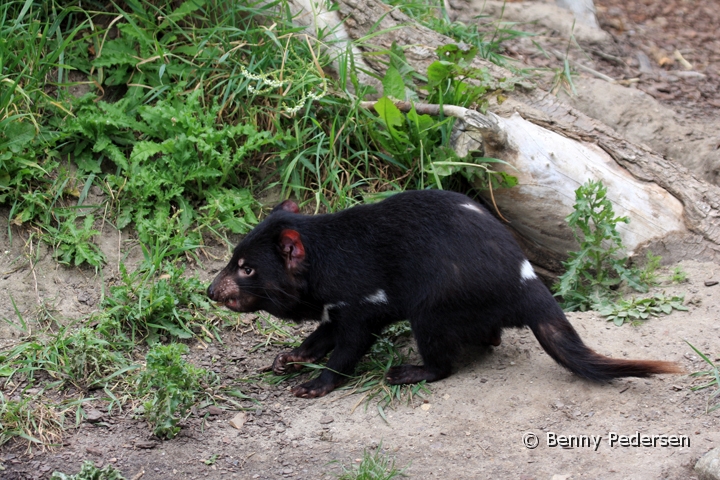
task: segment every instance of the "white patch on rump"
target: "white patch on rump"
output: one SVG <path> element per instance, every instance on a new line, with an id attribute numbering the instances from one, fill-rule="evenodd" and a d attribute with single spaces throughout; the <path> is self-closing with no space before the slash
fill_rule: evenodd
<path id="1" fill-rule="evenodd" d="M 386 294 L 384 290 L 378 289 L 376 292 L 364 298 L 365 302 L 376 304 L 384 304 L 388 303 L 388 299 Z"/>
<path id="2" fill-rule="evenodd" d="M 464 204 L 461 204 L 460 206 L 470 210 L 472 210 L 483 215 L 486 213 L 483 210 L 476 206 L 472 204 L 468 203 Z"/>
<path id="3" fill-rule="evenodd" d="M 520 272 L 522 281 L 525 281 L 537 278 L 537 276 L 532 266 L 529 261 L 526 259 L 522 262 Z"/>

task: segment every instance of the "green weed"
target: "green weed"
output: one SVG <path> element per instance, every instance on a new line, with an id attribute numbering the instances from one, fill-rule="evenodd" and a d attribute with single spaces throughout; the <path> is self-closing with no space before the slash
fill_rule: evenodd
<path id="1" fill-rule="evenodd" d="M 720 367 L 716 365 L 710 360 L 708 356 L 704 354 L 691 344 L 686 341 L 691 348 L 710 366 L 709 370 L 697 372 L 691 374 L 692 377 L 710 377 L 710 381 L 704 384 L 692 387 L 691 390 L 696 391 L 701 390 L 715 386 L 717 389 L 712 393 L 708 399 L 707 413 L 720 409 Z"/>
<path id="2" fill-rule="evenodd" d="M 179 89 L 168 92 L 168 97 L 151 105 L 132 107 L 130 98 L 125 98 L 115 103 L 97 102 L 88 97 L 77 107 L 77 117 L 66 123 L 65 131 L 74 136 L 73 147 L 78 164 L 83 172 L 101 174 L 104 160 L 111 161 L 118 173 L 104 177 L 108 187 L 114 192 L 117 204 L 117 228 L 123 228 L 133 222 L 143 243 L 153 245 L 158 237 L 166 243 L 179 236 L 186 237 L 186 243 L 201 244 L 199 232 L 191 228 L 201 219 L 199 209 L 210 210 L 218 215 L 211 220 L 236 233 L 245 233 L 258 221 L 253 212 L 257 205 L 248 191 L 242 188 L 243 179 L 252 169 L 246 159 L 274 140 L 269 131 L 259 132 L 251 124 L 217 125 L 220 105 L 204 105 L 204 92 L 200 88 L 185 96 Z"/>
<path id="3" fill-rule="evenodd" d="M 447 45 L 437 49 L 437 54 L 440 59 L 429 66 L 426 79 L 415 72 L 409 66 L 400 47 L 393 45 L 390 50 L 390 64 L 383 79 L 384 96 L 375 103 L 376 118 L 381 128 L 369 130 L 381 153 L 377 154 L 394 167 L 401 169 L 409 179 L 404 186 L 411 188 L 422 189 L 429 187 L 440 188 L 455 174 L 461 174 L 471 180 L 477 177 L 500 186 L 508 187 L 516 184 L 516 178 L 509 175 L 491 170 L 490 165 L 501 160 L 481 157 L 475 154 L 460 158 L 448 144 L 455 118 L 451 117 L 442 118 L 442 105 L 454 105 L 466 107 L 484 102 L 483 97 L 494 88 L 513 89 L 513 81 L 497 85 L 486 70 L 471 67 L 470 63 L 477 53 L 477 48 L 462 49 L 456 45 Z M 427 102 L 441 105 L 441 115 L 438 120 L 427 114 L 419 114 L 414 106 L 404 115 L 395 104 L 396 100 L 413 101 L 418 98 L 417 92 L 419 88 L 427 89 Z M 415 87 L 416 78 L 426 81 L 423 87 Z M 469 79 L 480 83 L 471 83 Z"/>
<path id="4" fill-rule="evenodd" d="M 670 278 L 671 283 L 684 283 L 687 279 L 687 273 L 679 266 L 677 266 L 673 268 L 672 274 Z"/>
<path id="5" fill-rule="evenodd" d="M 601 315 L 608 317 L 608 321 L 613 321 L 615 325 L 620 326 L 627 322 L 636 325 L 652 316 L 658 316 L 661 314 L 669 315 L 673 309 L 687 312 L 688 308 L 683 305 L 684 296 L 678 296 L 668 297 L 656 293 L 653 297 L 643 298 L 622 299 L 614 303 L 600 304 L 593 305 L 593 309 L 598 311 Z"/>
<path id="6" fill-rule="evenodd" d="M 98 269 L 105 263 L 106 259 L 100 248 L 91 241 L 93 237 L 101 233 L 93 228 L 95 218 L 92 214 L 85 216 L 82 222 L 82 226 L 78 228 L 75 214 L 71 214 L 56 227 L 46 224 L 47 231 L 55 248 L 55 256 L 60 263 L 79 265 L 86 263 Z"/>
<path id="7" fill-rule="evenodd" d="M 144 403 L 144 415 L 153 426 L 153 433 L 160 438 L 169 439 L 175 437 L 180 430 L 178 423 L 194 404 L 206 396 L 205 389 L 217 384 L 219 380 L 213 372 L 193 366 L 181 357 L 188 352 L 188 347 L 183 344 L 172 343 L 168 345 L 156 345 L 152 346 L 146 357 L 146 369 L 140 376 L 138 382 L 138 390 L 141 395 L 149 395 L 150 399 Z"/>
<path id="8" fill-rule="evenodd" d="M 42 335 L 29 338 L 15 347 L 0 354 L 0 359 L 4 366 L 0 373 L 9 378 L 19 375 L 33 382 L 40 371 L 47 373 L 56 386 L 67 384 L 72 384 L 82 391 L 106 387 L 110 379 L 131 368 L 129 361 L 123 352 L 128 350 L 129 345 L 107 340 L 99 336 L 94 329 L 87 327 L 74 329 L 70 326 L 63 326 L 54 334 L 46 333 Z"/>
<path id="9" fill-rule="evenodd" d="M 385 2 L 398 8 L 404 13 L 421 24 L 458 42 L 464 43 L 476 49 L 479 56 L 495 64 L 506 67 L 513 68 L 513 60 L 503 55 L 503 43 L 518 38 L 532 36 L 533 34 L 516 29 L 517 23 L 498 20 L 489 20 L 484 16 L 475 17 L 475 21 L 470 24 L 458 21 L 451 21 L 445 8 L 443 0 L 418 0 L 410 2 L 405 2 L 397 0 L 386 0 Z"/>
<path id="10" fill-rule="evenodd" d="M 395 459 L 390 455 L 382 450 L 382 445 L 380 445 L 372 451 L 364 450 L 360 463 L 349 468 L 342 464 L 342 473 L 338 475 L 338 479 L 343 480 L 389 480 L 401 476 L 405 476 L 404 472 L 405 468 L 399 470 L 395 466 Z"/>
<path id="11" fill-rule="evenodd" d="M 111 465 L 108 465 L 102 468 L 96 467 L 94 463 L 88 460 L 83 462 L 80 470 L 77 474 L 71 475 L 56 471 L 51 475 L 50 480 L 125 480 L 125 477 Z"/>
<path id="12" fill-rule="evenodd" d="M 639 269 L 639 275 L 640 283 L 646 285 L 650 286 L 659 284 L 660 280 L 658 273 L 662 259 L 663 257 L 654 255 L 649 250 L 646 255 L 646 259 L 645 264 L 642 269 Z"/>
<path id="13" fill-rule="evenodd" d="M 573 213 L 566 218 L 580 247 L 579 251 L 570 253 L 568 261 L 563 263 L 567 271 L 560 276 L 555 287 L 555 295 L 563 298 L 563 307 L 567 310 L 585 310 L 596 304 L 609 301 L 615 296 L 614 291 L 622 282 L 640 292 L 646 292 L 649 286 L 643 282 L 638 269 L 626 266 L 628 262 L 626 257 L 622 255 L 624 248 L 616 226 L 619 222 L 628 223 L 627 217 L 615 217 L 612 204 L 606 196 L 607 191 L 601 182 L 589 181 L 575 191 L 576 200 Z"/>
<path id="14" fill-rule="evenodd" d="M 188 277 L 184 275 L 185 267 L 167 262 L 157 268 L 139 269 L 129 274 L 124 264 L 120 264 L 121 284 L 110 287 L 109 292 L 103 301 L 102 306 L 108 316 L 129 333 L 133 342 L 143 339 L 153 344 L 163 338 L 168 339 L 172 338 L 189 339 L 196 335 L 209 339 L 217 336 L 217 327 L 207 315 L 208 311 L 215 311 L 205 293 L 206 285 L 196 277 Z M 217 312 L 217 316 L 226 317 L 222 312 Z"/>

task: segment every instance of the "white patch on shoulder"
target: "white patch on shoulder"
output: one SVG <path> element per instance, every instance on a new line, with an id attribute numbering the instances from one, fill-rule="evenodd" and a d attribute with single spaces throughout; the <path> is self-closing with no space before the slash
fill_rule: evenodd
<path id="1" fill-rule="evenodd" d="M 347 306 L 346 302 L 341 301 L 335 304 L 326 304 L 324 305 L 322 314 L 321 319 L 321 323 L 327 323 L 331 321 L 329 315 L 329 311 L 332 309 L 339 307 Z"/>
<path id="2" fill-rule="evenodd" d="M 384 304 L 388 303 L 388 299 L 386 294 L 384 290 L 378 289 L 376 292 L 364 298 L 364 301 L 368 303 L 379 304 Z"/>
<path id="3" fill-rule="evenodd" d="M 537 278 L 537 276 L 532 266 L 529 261 L 526 259 L 522 262 L 520 272 L 522 282 L 529 280 Z"/>
<path id="4" fill-rule="evenodd" d="M 472 210 L 483 215 L 486 213 L 481 209 L 479 208 L 475 205 L 468 203 L 464 204 L 461 204 L 460 206 L 470 210 Z"/>

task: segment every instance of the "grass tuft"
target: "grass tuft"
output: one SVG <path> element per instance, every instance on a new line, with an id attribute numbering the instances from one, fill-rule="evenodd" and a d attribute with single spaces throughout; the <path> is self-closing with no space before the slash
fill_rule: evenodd
<path id="1" fill-rule="evenodd" d="M 342 472 L 338 477 L 339 480 L 389 480 L 401 476 L 405 476 L 404 472 L 405 468 L 399 470 L 395 466 L 395 459 L 382 449 L 382 444 L 372 451 L 364 450 L 360 463 L 349 468 L 342 464 Z"/>
<path id="2" fill-rule="evenodd" d="M 708 398 L 708 404 L 706 410 L 706 414 L 714 411 L 720 409 L 720 367 L 712 362 L 708 356 L 704 354 L 693 345 L 686 341 L 691 348 L 711 367 L 705 371 L 701 371 L 692 373 L 691 376 L 700 378 L 709 377 L 709 381 L 703 384 L 691 387 L 692 392 L 705 389 L 715 386 L 716 388 L 714 392 L 712 392 Z"/>

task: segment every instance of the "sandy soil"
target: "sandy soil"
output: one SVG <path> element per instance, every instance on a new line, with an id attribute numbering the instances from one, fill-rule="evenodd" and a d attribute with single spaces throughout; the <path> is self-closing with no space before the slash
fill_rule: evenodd
<path id="1" fill-rule="evenodd" d="M 387 424 L 372 405 L 355 407 L 361 397 L 338 391 L 318 400 L 296 399 L 287 389 L 303 378 L 276 387 L 261 384 L 239 385 L 242 390 L 261 402 L 261 407 L 249 413 L 240 431 L 228 425 L 235 411 L 206 416 L 204 411 L 188 419 L 179 438 L 164 443 L 152 438 L 147 424 L 133 418 L 132 408 L 104 415 L 102 423 L 82 423 L 78 429 L 68 430 L 64 445 L 50 452 L 25 453 L 16 446 L 6 445 L 0 453 L 0 477 L 10 479 L 47 478 L 54 469 L 75 474 L 83 460 L 90 459 L 98 465 L 114 464 L 128 478 L 158 479 L 173 478 L 334 478 L 341 464 L 352 465 L 365 449 L 381 446 L 411 478 L 638 479 L 693 478 L 692 466 L 703 453 L 720 444 L 720 410 L 706 415 L 708 391 L 689 391 L 699 381 L 686 375 L 621 380 L 599 385 L 584 382 L 563 370 L 544 354 L 530 331 L 507 331 L 499 348 L 466 352 L 452 377 L 431 385 L 431 395 L 410 405 L 400 404 L 388 412 Z M 594 312 L 568 315 L 585 341 L 599 352 L 612 356 L 676 361 L 690 372 L 706 368 L 685 339 L 720 362 L 720 285 L 706 286 L 705 281 L 720 280 L 720 265 L 687 262 L 680 265 L 688 274 L 688 282 L 660 287 L 656 291 L 684 295 L 690 311 L 652 319 L 637 327 L 616 327 Z M 105 228 L 99 242 L 109 261 L 102 273 L 58 266 L 45 249 L 27 241 L 28 233 L 15 230 L 12 245 L 7 235 L 7 211 L 0 214 L 0 318 L 16 318 L 10 294 L 26 319 L 37 318 L 39 301 L 52 308 L 58 318 L 73 319 L 94 311 L 102 293 L 101 284 L 113 281 L 119 257 L 132 266 L 141 253 L 129 236 Z M 280 349 L 248 351 L 262 339 L 246 328 L 225 332 L 222 345 L 193 345 L 188 360 L 217 371 L 228 383 L 268 366 Z M 684 103 L 682 114 L 671 114 L 678 126 L 639 129 L 640 123 L 628 123 L 622 113 L 607 116 L 629 132 L 644 132 L 644 143 L 676 146 L 677 141 L 665 142 L 668 134 L 689 137 L 680 129 L 692 119 L 711 120 L 707 101 L 718 101 L 715 93 Z M 687 440 L 689 447 L 656 447 L 609 446 L 610 434 L 679 435 Z M 627 20 L 612 41 L 632 45 L 626 34 L 628 22 L 643 20 L 635 13 L 622 12 L 622 3 L 597 1 L 600 13 Z M 548 446 L 549 434 L 601 436 L 599 447 L 568 448 Z M 654 97 L 664 107 L 676 109 L 681 96 L 693 89 L 670 81 L 673 98 Z M 17 343 L 19 331 L 0 321 L 0 349 Z M 223 264 L 223 260 L 205 263 L 198 273 L 208 281 Z M 698 167 L 699 173 L 710 178 L 715 173 L 710 150 L 707 161 Z M 716 139 L 710 130 L 688 127 L 709 144 Z M 527 433 L 538 435 L 538 447 L 530 450 L 522 442 Z M 652 109 L 645 111 L 655 123 L 666 120 L 665 109 L 652 116 Z M 664 35 L 656 22 L 641 35 Z M 706 82 L 717 82 L 716 70 L 708 69 Z M 611 75 L 613 66 L 594 65 Z M 312 330 L 312 324 L 303 324 L 297 332 Z M 600 18 L 608 30 L 614 24 Z M 646 75 L 646 82 L 661 82 Z M 217 455 L 213 465 L 204 463 Z M 713 91 L 710 85 L 697 91 Z M 630 84 L 637 91 L 638 81 Z"/>

